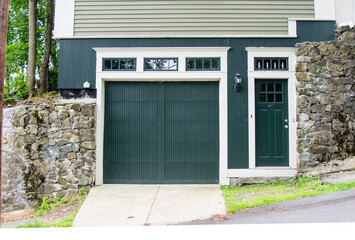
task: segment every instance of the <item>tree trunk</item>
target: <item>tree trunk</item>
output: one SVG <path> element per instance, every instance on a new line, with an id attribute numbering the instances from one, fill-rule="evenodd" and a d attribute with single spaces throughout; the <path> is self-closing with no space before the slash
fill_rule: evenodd
<path id="1" fill-rule="evenodd" d="M 29 7 L 28 11 L 29 15 L 29 37 L 28 64 L 28 77 L 27 84 L 29 91 L 29 99 L 32 97 L 36 79 L 35 73 L 36 75 L 36 10 L 37 0 L 29 0 Z"/>
<path id="2" fill-rule="evenodd" d="M 54 0 L 48 0 L 47 9 L 48 12 L 46 21 L 47 23 L 46 27 L 45 44 L 45 52 L 43 60 L 40 64 L 40 94 L 44 94 L 47 90 L 47 77 L 49 60 L 51 53 L 52 33 L 53 27 L 54 7 Z"/>
<path id="3" fill-rule="evenodd" d="M 3 104 L 3 100 L 4 94 L 3 96 L 4 86 L 5 67 L 6 47 L 7 32 L 8 24 L 8 16 L 9 0 L 0 0 L 0 153 L 2 152 L 2 136 Z M 2 193 L 1 189 L 2 183 L 1 181 L 2 177 L 2 158 L 0 154 L 0 227 L 1 229 L 1 211 L 2 207 L 1 205 L 2 199 L 1 197 Z"/>

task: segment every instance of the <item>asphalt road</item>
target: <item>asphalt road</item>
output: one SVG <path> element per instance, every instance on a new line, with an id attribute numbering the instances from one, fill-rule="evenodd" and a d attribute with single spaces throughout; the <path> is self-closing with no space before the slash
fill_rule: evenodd
<path id="1" fill-rule="evenodd" d="M 327 223 L 350 222 L 355 222 L 355 189 L 334 193 L 330 193 L 317 196 L 287 201 L 265 206 L 253 208 L 245 211 L 241 211 L 235 214 L 229 216 L 229 220 L 214 222 L 210 220 L 206 220 L 193 223 L 194 224 L 266 224 L 275 223 L 279 224 L 284 223 Z"/>

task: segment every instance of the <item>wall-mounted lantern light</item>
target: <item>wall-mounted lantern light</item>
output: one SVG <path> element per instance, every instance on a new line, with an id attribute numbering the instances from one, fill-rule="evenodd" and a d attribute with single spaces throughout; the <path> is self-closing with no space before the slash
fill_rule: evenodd
<path id="1" fill-rule="evenodd" d="M 242 82 L 242 78 L 240 73 L 236 73 L 235 76 L 235 82 L 234 89 L 236 92 L 240 92 L 241 90 L 241 86 L 242 88 L 241 84 Z"/>

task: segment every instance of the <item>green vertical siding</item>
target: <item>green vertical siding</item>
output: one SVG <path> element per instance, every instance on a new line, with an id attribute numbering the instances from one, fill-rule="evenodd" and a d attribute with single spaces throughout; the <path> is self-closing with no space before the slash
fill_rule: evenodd
<path id="1" fill-rule="evenodd" d="M 167 82 L 163 83 L 151 82 L 107 82 L 106 85 L 104 137 L 104 183 L 218 183 L 219 177 L 219 117 L 218 113 L 219 105 L 218 82 Z"/>
<path id="2" fill-rule="evenodd" d="M 74 30 L 74 36 L 89 36 L 110 35 L 114 36 L 135 35 L 147 35 L 151 36 L 162 35 L 281 35 L 288 35 L 288 18 L 314 18 L 314 0 L 300 0 L 282 1 L 278 0 L 230 1 L 198 0 L 190 1 L 186 0 L 178 1 L 153 1 L 137 0 L 133 1 L 121 0 L 104 0 L 100 1 L 92 0 L 75 0 L 75 7 Z"/>
<path id="3" fill-rule="evenodd" d="M 217 46 L 222 47 L 232 47 L 228 52 L 228 86 L 227 90 L 228 98 L 228 168 L 233 169 L 248 168 L 248 101 L 247 56 L 246 47 L 255 47 L 259 46 L 270 47 L 294 47 L 297 42 L 312 41 L 325 41 L 334 39 L 334 22 L 314 22 L 302 21 L 298 23 L 298 38 L 275 38 L 270 39 L 250 38 L 237 38 L 229 39 L 225 38 L 181 39 L 82 39 L 60 40 L 60 47 L 58 89 L 81 89 L 84 82 L 88 80 L 93 88 L 95 88 L 96 54 L 92 48 L 97 47 L 213 47 Z M 241 92 L 237 93 L 233 91 L 234 76 L 237 71 L 243 76 L 243 88 Z"/>

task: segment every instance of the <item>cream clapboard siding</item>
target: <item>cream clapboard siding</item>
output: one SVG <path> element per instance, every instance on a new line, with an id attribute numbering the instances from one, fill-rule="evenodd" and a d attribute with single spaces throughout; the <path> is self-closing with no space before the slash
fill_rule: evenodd
<path id="1" fill-rule="evenodd" d="M 288 18 L 314 18 L 314 0 L 296 0 L 286 1 L 274 0 L 264 1 L 260 0 L 248 1 L 234 1 L 190 0 L 175 1 L 171 0 L 165 1 L 133 0 L 75 0 L 75 7 L 74 30 L 74 36 L 137 36 L 182 35 L 180 36 L 199 35 L 288 35 Z"/>

